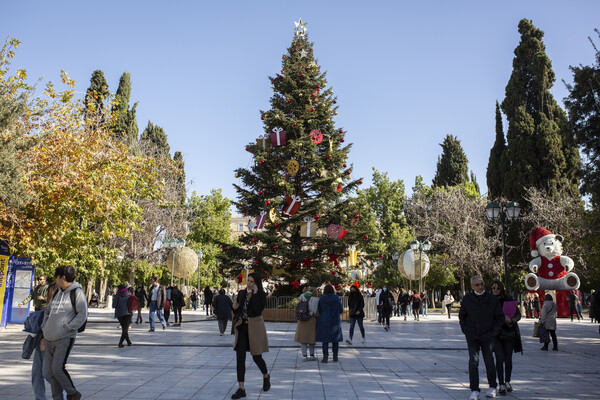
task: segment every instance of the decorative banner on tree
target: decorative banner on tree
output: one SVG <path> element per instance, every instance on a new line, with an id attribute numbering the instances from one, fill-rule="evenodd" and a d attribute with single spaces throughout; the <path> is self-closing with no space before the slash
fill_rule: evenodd
<path id="1" fill-rule="evenodd" d="M 264 137 L 256 139 L 257 146 L 263 150 L 265 151 L 269 151 L 270 149 L 270 141 L 269 136 L 265 134 Z"/>
<path id="2" fill-rule="evenodd" d="M 357 264 L 357 254 L 356 247 L 355 245 L 351 245 L 350 247 L 349 245 L 349 257 L 348 262 L 349 266 L 356 266 Z"/>
<path id="3" fill-rule="evenodd" d="M 295 160 L 290 160 L 288 163 L 287 168 L 287 172 L 291 175 L 293 176 L 297 174 L 299 170 L 299 163 Z"/>
<path id="4" fill-rule="evenodd" d="M 300 197 L 295 195 L 293 196 L 287 196 L 286 199 L 286 203 L 283 210 L 284 213 L 289 215 L 292 216 L 297 212 L 301 205 L 300 201 Z"/>
<path id="5" fill-rule="evenodd" d="M 317 224 L 315 220 L 313 218 L 305 217 L 302 222 L 300 232 L 301 232 L 301 236 L 306 237 L 315 237 L 316 235 L 317 228 Z"/>
<path id="6" fill-rule="evenodd" d="M 330 224 L 327 229 L 327 232 L 330 237 L 334 239 L 337 239 L 341 237 L 344 231 L 342 226 L 338 224 Z"/>
<path id="7" fill-rule="evenodd" d="M 271 223 L 276 223 L 279 219 L 279 213 L 277 209 L 276 208 L 272 208 L 269 212 L 269 219 Z"/>
<path id="8" fill-rule="evenodd" d="M 281 128 L 274 128 L 272 132 L 270 133 L 269 133 L 271 141 L 271 144 L 275 146 L 281 146 L 286 145 L 286 133 L 288 133 Z"/>
<path id="9" fill-rule="evenodd" d="M 267 212 L 265 211 L 261 211 L 260 215 L 258 217 L 257 215 L 256 230 L 263 229 L 266 219 Z"/>
<path id="10" fill-rule="evenodd" d="M 321 143 L 323 139 L 323 135 L 320 131 L 316 130 L 312 130 L 310 133 L 310 138 L 313 143 L 317 144 Z"/>

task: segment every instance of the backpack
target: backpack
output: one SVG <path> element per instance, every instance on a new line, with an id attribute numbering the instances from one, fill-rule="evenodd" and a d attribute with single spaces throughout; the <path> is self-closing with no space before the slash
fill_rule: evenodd
<path id="1" fill-rule="evenodd" d="M 310 314 L 308 305 L 308 301 L 299 301 L 299 302 L 296 308 L 296 317 L 298 321 L 306 321 L 310 319 Z"/>
<path id="2" fill-rule="evenodd" d="M 76 293 L 77 289 L 70 291 L 70 298 L 73 309 L 76 311 Z M 78 328 L 77 332 L 80 333 L 85 331 L 86 326 L 87 322 L 87 317 L 86 319 L 82 326 Z M 56 290 L 52 297 L 52 301 L 55 298 L 59 291 L 57 290 Z M 84 290 L 80 289 L 78 289 L 82 291 Z M 77 311 L 76 314 L 77 316 Z"/>
<path id="3" fill-rule="evenodd" d="M 139 305 L 139 301 L 138 297 L 134 295 L 130 295 L 130 297 L 128 301 L 128 309 L 131 314 L 132 314 L 137 310 Z"/>

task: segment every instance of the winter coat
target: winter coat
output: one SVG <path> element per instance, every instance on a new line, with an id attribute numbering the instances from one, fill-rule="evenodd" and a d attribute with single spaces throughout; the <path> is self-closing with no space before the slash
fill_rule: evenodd
<path id="1" fill-rule="evenodd" d="M 557 307 L 555 303 L 551 300 L 546 300 L 543 305 L 539 322 L 541 324 L 548 330 L 556 330 L 556 325 Z"/>
<path id="2" fill-rule="evenodd" d="M 173 306 L 184 307 L 185 307 L 185 299 L 183 293 L 178 289 L 174 289 L 174 287 L 171 291 L 171 301 L 173 305 Z"/>
<path id="3" fill-rule="evenodd" d="M 407 292 L 406 292 L 399 294 L 399 301 L 400 305 L 408 305 L 410 301 L 410 297 Z"/>
<path id="4" fill-rule="evenodd" d="M 229 296 L 224 294 L 222 295 L 218 295 L 215 297 L 213 302 L 215 314 L 216 314 L 217 320 L 232 320 L 232 301 Z"/>
<path id="5" fill-rule="evenodd" d="M 412 297 L 412 305 L 413 309 L 417 309 L 420 308 L 421 304 L 421 299 L 419 295 L 418 294 L 414 294 Z"/>
<path id="6" fill-rule="evenodd" d="M 461 329 L 468 342 L 478 341 L 481 342 L 488 342 L 498 335 L 504 320 L 504 315 L 497 297 L 487 291 L 478 297 L 472 290 L 463 298 L 459 314 L 459 318 Z"/>
<path id="7" fill-rule="evenodd" d="M 135 295 L 138 299 L 139 303 L 139 307 L 140 309 L 145 307 L 146 302 L 147 300 L 149 304 L 146 293 L 143 287 L 135 290 Z"/>
<path id="8" fill-rule="evenodd" d="M 365 318 L 364 307 L 364 299 L 362 295 L 358 292 L 351 291 L 348 298 L 349 318 Z M 356 314 L 357 310 L 359 313 L 358 315 Z"/>
<path id="9" fill-rule="evenodd" d="M 386 309 L 392 308 L 394 304 L 394 299 L 391 293 L 387 290 L 383 291 L 382 291 L 379 297 L 378 304 L 379 305 Z"/>
<path id="10" fill-rule="evenodd" d="M 44 318 L 41 328 L 46 339 L 50 341 L 56 341 L 67 337 L 72 338 L 76 338 L 77 330 L 86 322 L 88 313 L 87 300 L 80 284 L 74 281 L 71 285 L 64 290 L 60 289 L 54 294 L 52 300 L 47 306 L 44 312 Z M 73 307 L 70 296 L 70 292 L 76 290 L 75 305 L 75 310 Z"/>
<path id="11" fill-rule="evenodd" d="M 590 308 L 593 311 L 590 311 L 590 316 L 594 315 L 594 318 L 599 319 L 600 319 L 600 289 L 599 289 L 595 291 L 594 295 L 592 295 L 592 298 Z"/>
<path id="12" fill-rule="evenodd" d="M 514 316 L 510 316 L 512 322 L 510 325 L 505 322 L 501 325 L 501 330 L 498 336 L 498 339 L 504 341 L 514 341 L 514 352 L 522 352 L 522 344 L 521 340 L 520 331 L 517 323 L 521 318 L 521 313 L 518 307 Z M 506 296 L 499 299 L 501 309 L 502 309 L 505 301 L 514 301 L 511 296 Z"/>
<path id="13" fill-rule="evenodd" d="M 26 304 L 32 300 L 33 304 L 35 310 L 40 310 L 44 308 L 47 304 L 45 298 L 46 298 L 46 293 L 49 286 L 46 282 L 42 285 L 36 285 L 30 295 L 22 301 L 22 304 Z M 44 298 L 43 300 L 39 300 L 37 296 L 41 296 Z"/>
<path id="14" fill-rule="evenodd" d="M 119 290 L 116 296 L 113 297 L 112 306 L 115 310 L 114 318 L 122 317 L 123 316 L 130 315 L 128 304 L 130 298 L 130 294 L 126 288 Z"/>
<path id="15" fill-rule="evenodd" d="M 426 293 L 421 296 L 422 304 L 424 306 L 428 306 L 429 304 L 429 299 L 427 294 Z"/>
<path id="16" fill-rule="evenodd" d="M 208 288 L 207 288 L 205 289 L 204 290 L 204 304 L 207 305 L 211 305 L 213 300 L 213 295 L 212 291 Z"/>
<path id="17" fill-rule="evenodd" d="M 335 294 L 327 293 L 320 297 L 318 305 L 318 310 L 319 316 L 317 322 L 316 342 L 328 342 L 329 343 L 342 342 L 343 338 L 341 324 L 341 319 L 340 314 L 344 311 L 339 297 Z"/>
<path id="18" fill-rule="evenodd" d="M 197 301 L 198 297 L 197 293 L 195 292 L 196 291 L 192 292 L 190 296 L 190 300 L 193 302 Z"/>
<path id="19" fill-rule="evenodd" d="M 164 286 L 159 284 L 158 287 L 157 300 L 157 307 L 159 310 L 163 310 L 165 308 L 165 304 L 167 299 L 167 295 L 166 290 Z M 147 297 L 149 302 L 152 300 L 152 291 L 154 287 L 152 284 L 149 288 Z"/>
<path id="20" fill-rule="evenodd" d="M 314 316 L 318 308 L 319 298 L 311 297 L 307 300 L 303 293 L 299 298 L 299 301 L 308 301 L 308 305 L 310 317 L 307 321 L 298 321 L 294 339 L 295 342 L 299 343 L 312 344 L 316 344 L 316 332 L 317 318 Z"/>
<path id="21" fill-rule="evenodd" d="M 250 351 L 251 355 L 258 355 L 269 351 L 267 334 L 262 313 L 266 305 L 266 294 L 256 293 L 251 296 L 247 309 L 248 321 L 247 319 Z M 235 349 L 237 345 L 239 333 L 239 326 L 243 324 L 242 313 L 242 308 L 247 295 L 247 290 L 245 289 L 238 292 L 237 302 L 239 306 L 236 312 L 240 317 L 234 328 L 235 330 L 235 338 L 233 348 Z"/>

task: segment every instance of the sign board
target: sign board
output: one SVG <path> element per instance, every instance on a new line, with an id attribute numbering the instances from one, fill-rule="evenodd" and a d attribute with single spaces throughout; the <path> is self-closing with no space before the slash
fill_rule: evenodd
<path id="1" fill-rule="evenodd" d="M 7 283 L 9 268 L 9 263 L 10 257 L 7 255 L 0 255 L 0 326 L 6 326 L 6 313 L 7 307 L 5 306 L 5 302 L 7 299 L 5 295 L 6 293 Z"/>
<path id="2" fill-rule="evenodd" d="M 21 301 L 30 295 L 32 289 L 34 272 L 35 267 L 31 262 L 31 258 L 24 258 L 10 257 L 10 265 L 4 299 L 3 321 L 2 324 L 11 323 L 23 324 L 29 313 L 29 305 L 19 308 L 18 305 Z"/>

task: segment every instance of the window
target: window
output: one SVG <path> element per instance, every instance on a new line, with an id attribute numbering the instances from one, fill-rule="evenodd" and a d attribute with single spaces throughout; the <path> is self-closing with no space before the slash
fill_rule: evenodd
<path id="1" fill-rule="evenodd" d="M 238 231 L 243 231 L 244 229 L 244 224 L 242 223 L 238 223 Z"/>

